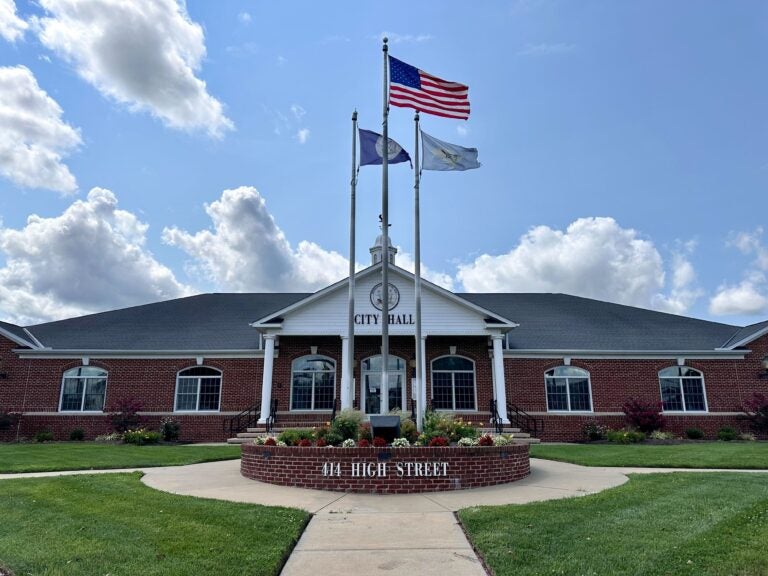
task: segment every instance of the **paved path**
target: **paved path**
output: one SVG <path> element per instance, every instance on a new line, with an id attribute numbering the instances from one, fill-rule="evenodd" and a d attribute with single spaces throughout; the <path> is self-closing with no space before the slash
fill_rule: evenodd
<path id="1" fill-rule="evenodd" d="M 483 576 L 485 571 L 452 513 L 462 508 L 481 505 L 517 504 L 591 494 L 626 483 L 628 473 L 649 473 L 683 471 L 711 472 L 715 470 L 586 467 L 546 460 L 531 459 L 532 474 L 527 478 L 511 484 L 479 489 L 408 495 L 375 495 L 351 494 L 275 486 L 243 478 L 239 472 L 239 460 L 170 467 L 139 469 L 145 473 L 142 480 L 148 486 L 171 493 L 224 500 L 300 508 L 315 514 L 282 571 L 283 576 L 315 575 L 319 573 L 389 575 L 395 572 L 445 576 Z M 135 471 L 117 470 L 83 471 L 0 475 L 0 479 Z"/>

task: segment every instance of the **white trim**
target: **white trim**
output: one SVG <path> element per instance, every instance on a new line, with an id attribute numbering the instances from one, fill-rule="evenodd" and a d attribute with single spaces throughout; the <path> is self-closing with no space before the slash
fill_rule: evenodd
<path id="1" fill-rule="evenodd" d="M 81 359 L 85 354 L 92 359 L 184 359 L 194 360 L 201 355 L 208 359 L 217 358 L 261 358 L 265 355 L 263 351 L 249 350 L 213 350 L 209 351 L 183 350 L 154 351 L 150 350 L 105 350 L 49 349 L 37 350 L 16 349 L 12 350 L 22 359 L 31 358 L 62 359 Z"/>
<path id="2" fill-rule="evenodd" d="M 738 351 L 724 350 L 682 351 L 664 351 L 606 350 L 569 350 L 547 349 L 516 349 L 512 350 L 506 349 L 504 353 L 504 358 L 538 358 L 562 360 L 566 355 L 572 359 L 625 359 L 648 360 L 675 360 L 682 355 L 688 360 L 707 360 L 742 359 L 752 351 L 743 349 Z"/>
<path id="3" fill-rule="evenodd" d="M 433 406 L 434 404 L 434 375 L 436 371 L 433 369 L 434 362 L 444 358 L 457 357 L 464 359 L 471 362 L 472 368 L 474 399 L 474 409 L 456 409 L 455 384 L 455 373 L 468 373 L 468 370 L 437 370 L 438 373 L 450 373 L 452 376 L 451 384 L 452 390 L 452 404 L 453 408 L 436 408 L 435 411 L 446 412 L 478 412 L 477 391 L 477 377 L 476 362 L 472 359 L 463 355 L 457 354 L 448 354 L 433 358 L 429 363 L 430 369 L 430 389 Z"/>
<path id="4" fill-rule="evenodd" d="M 768 325 L 749 336 L 723 349 L 726 350 L 733 350 L 738 347 L 743 346 L 759 338 L 768 333 Z"/>
<path id="5" fill-rule="evenodd" d="M 0 326 L 0 334 L 10 340 L 20 345 L 28 347 L 34 349 L 38 348 L 36 345 L 17 336 L 16 335 Z"/>
<path id="6" fill-rule="evenodd" d="M 204 366 L 196 365 L 194 366 L 188 366 L 178 371 L 176 375 L 176 382 L 174 394 L 174 414 L 218 414 L 220 411 L 221 401 L 223 393 L 223 370 L 210 366 Z M 196 399 L 196 408 L 181 410 L 177 408 L 179 378 L 181 373 L 188 370 L 197 368 L 208 368 L 217 372 L 219 376 L 180 376 L 182 377 L 197 380 Z M 204 378 L 218 378 L 219 382 L 218 407 L 214 410 L 209 409 L 205 410 L 199 410 L 200 400 L 200 381 Z"/>
<path id="7" fill-rule="evenodd" d="M 44 346 L 40 341 L 40 340 L 35 337 L 33 333 L 26 328 L 23 328 L 24 331 L 31 339 L 36 345 L 35 347 L 44 348 Z"/>
<path id="8" fill-rule="evenodd" d="M 348 285 L 349 277 L 344 279 L 314 293 L 301 300 L 250 323 L 252 327 L 259 329 L 272 328 L 281 328 L 281 323 L 268 323 L 270 319 L 284 316 L 298 309 L 306 306 L 327 295 Z M 490 317 L 500 320 L 500 323 L 495 322 L 488 327 L 513 329 L 520 325 L 501 316 L 497 313 L 477 305 L 445 289 L 422 278 L 422 286 L 442 295 L 455 303 L 472 310 L 486 317 Z M 355 273 L 355 282 L 378 271 L 381 267 L 380 263 Z M 393 264 L 388 270 L 399 275 L 409 281 L 413 281 L 415 277 L 409 272 Z"/>

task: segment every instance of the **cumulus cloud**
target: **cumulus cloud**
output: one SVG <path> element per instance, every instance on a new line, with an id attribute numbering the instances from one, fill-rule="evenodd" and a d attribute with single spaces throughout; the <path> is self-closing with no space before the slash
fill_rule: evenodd
<path id="1" fill-rule="evenodd" d="M 726 245 L 737 249 L 744 254 L 754 256 L 753 260 L 744 274 L 744 278 L 737 284 L 724 283 L 718 287 L 717 291 L 710 301 L 708 310 L 714 315 L 758 315 L 768 313 L 768 248 L 763 243 L 762 238 L 764 231 L 762 226 L 751 232 L 743 232 L 732 234 Z"/>
<path id="2" fill-rule="evenodd" d="M 653 298 L 652 307 L 662 311 L 678 314 L 682 314 L 689 310 L 698 299 L 703 295 L 703 291 L 696 285 L 697 277 L 693 266 L 689 259 L 696 246 L 694 240 L 685 243 L 681 243 L 672 254 L 671 270 L 672 274 L 671 289 L 668 294 L 658 294 Z"/>
<path id="3" fill-rule="evenodd" d="M 495 256 L 483 254 L 470 263 L 459 265 L 457 277 L 468 292 L 559 292 L 649 308 L 655 307 L 680 313 L 685 311 L 692 302 L 685 299 L 684 291 L 688 290 L 695 277 L 692 267 L 681 252 L 674 267 L 672 292 L 668 295 L 661 293 L 665 287 L 665 273 L 663 259 L 651 241 L 641 238 L 637 231 L 620 227 L 614 219 L 605 217 L 577 219 L 564 231 L 544 226 L 536 226 L 522 236 L 517 246 L 505 254 Z"/>
<path id="4" fill-rule="evenodd" d="M 299 142 L 299 143 L 304 144 L 308 141 L 310 134 L 310 130 L 306 128 L 302 128 L 304 129 L 300 129 L 297 133 L 297 138 Z"/>
<path id="5" fill-rule="evenodd" d="M 421 277 L 448 290 L 454 290 L 454 278 L 449 274 L 429 269 L 422 261 L 421 266 Z M 399 246 L 396 261 L 397 266 L 413 273 L 415 272 L 415 264 L 412 255 L 402 251 Z"/>
<path id="6" fill-rule="evenodd" d="M 28 28 L 28 24 L 17 16 L 16 11 L 16 6 L 14 0 L 0 0 L 0 35 L 6 40 L 10 42 L 14 42 L 22 38 L 26 29 Z"/>
<path id="7" fill-rule="evenodd" d="M 135 110 L 146 110 L 172 128 L 187 130 L 203 130 L 213 137 L 220 137 L 235 126 L 224 114 L 222 104 L 208 93 L 206 83 L 196 76 L 206 52 L 202 27 L 190 19 L 183 3 L 170 0 L 40 0 L 48 15 L 32 21 L 42 43 L 74 66 L 79 75 L 105 95 Z"/>
<path id="8" fill-rule="evenodd" d="M 140 221 L 133 213 L 118 209 L 116 196 L 109 190 L 94 187 L 85 200 L 77 200 L 59 216 L 47 218 L 31 215 L 22 229 L 0 228 L 0 251 L 7 261 L 0 271 L 0 309 L 4 319 L 24 324 L 60 318 L 187 295 L 192 291 L 177 281 L 172 272 L 157 261 L 145 246 L 148 225 Z"/>
<path id="9" fill-rule="evenodd" d="M 62 109 L 38 84 L 32 72 L 24 66 L 11 67 L 0 67 L 0 174 L 18 185 L 33 188 L 44 188 L 66 193 L 74 192 L 77 188 L 76 180 L 62 159 L 82 143 L 79 130 L 62 121 Z"/>
<path id="10" fill-rule="evenodd" d="M 204 207 L 212 221 L 213 229 L 191 233 L 175 227 L 166 228 L 163 233 L 163 241 L 181 249 L 193 259 L 187 269 L 212 281 L 223 289 L 237 291 L 311 291 L 324 287 L 345 277 L 348 270 L 348 260 L 338 253 L 326 250 L 312 242 L 302 241 L 293 249 L 267 208 L 265 200 L 255 188 L 245 186 L 223 192 L 221 198 Z"/>

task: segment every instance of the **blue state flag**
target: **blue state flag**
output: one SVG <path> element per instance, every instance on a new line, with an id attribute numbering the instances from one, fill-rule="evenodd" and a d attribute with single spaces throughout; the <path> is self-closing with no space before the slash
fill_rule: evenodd
<path id="1" fill-rule="evenodd" d="M 381 165 L 383 158 L 383 136 L 370 130 L 359 129 L 360 149 L 360 165 Z M 411 162 L 411 159 L 407 152 L 396 142 L 390 138 L 388 148 L 388 163 L 392 164 L 404 162 Z"/>
<path id="2" fill-rule="evenodd" d="M 482 165 L 477 161 L 478 152 L 476 148 L 467 148 L 439 140 L 421 131 L 422 141 L 423 161 L 420 169 L 427 170 L 449 171 L 453 170 L 462 171 L 470 169 L 478 168 Z"/>

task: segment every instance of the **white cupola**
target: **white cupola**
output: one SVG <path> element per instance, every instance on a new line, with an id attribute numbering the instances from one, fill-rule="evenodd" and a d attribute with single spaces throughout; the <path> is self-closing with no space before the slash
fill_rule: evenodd
<path id="1" fill-rule="evenodd" d="M 379 235 L 376 239 L 374 246 L 370 250 L 373 265 L 379 264 L 382 260 L 383 235 Z M 388 262 L 393 265 L 395 264 L 395 256 L 398 249 L 392 246 L 391 238 L 388 237 L 388 242 L 389 246 L 388 251 L 389 256 L 388 258 Z"/>

